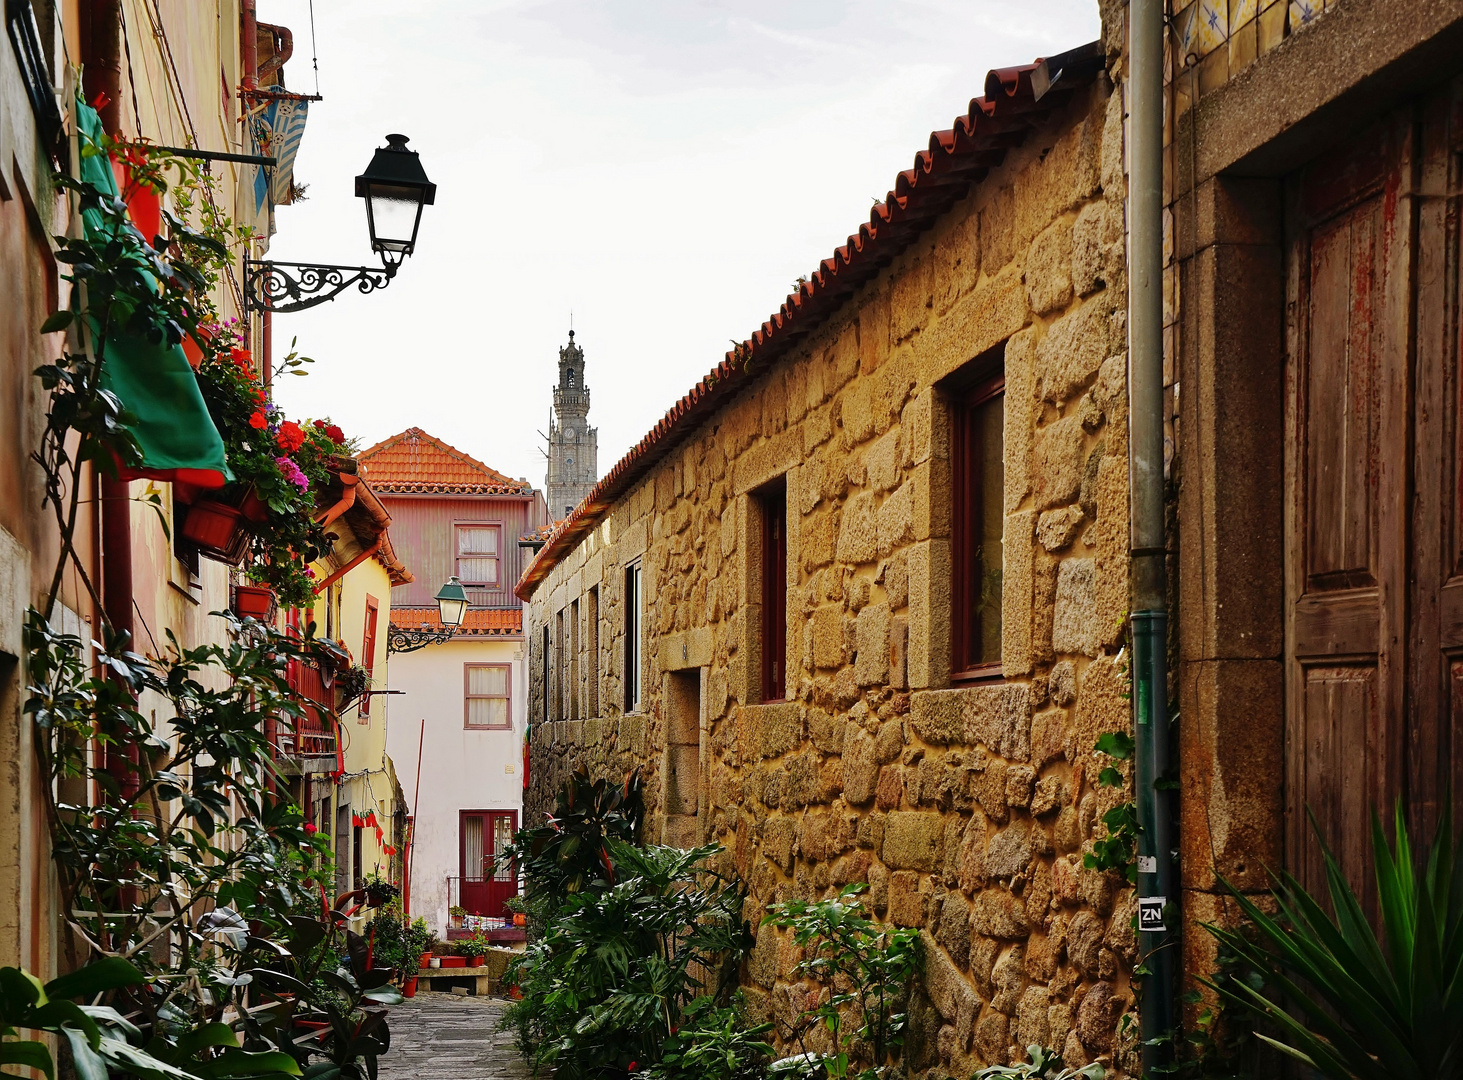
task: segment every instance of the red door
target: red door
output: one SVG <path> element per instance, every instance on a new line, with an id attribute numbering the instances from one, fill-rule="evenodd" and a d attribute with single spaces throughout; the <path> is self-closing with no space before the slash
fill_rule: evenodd
<path id="1" fill-rule="evenodd" d="M 474 810 L 460 812 L 460 843 L 461 905 L 469 914 L 502 918 L 506 913 L 504 906 L 506 900 L 517 895 L 518 889 L 515 871 L 505 866 L 495 870 L 493 865 L 497 854 L 507 849 L 517 828 L 517 812 L 512 810 Z"/>

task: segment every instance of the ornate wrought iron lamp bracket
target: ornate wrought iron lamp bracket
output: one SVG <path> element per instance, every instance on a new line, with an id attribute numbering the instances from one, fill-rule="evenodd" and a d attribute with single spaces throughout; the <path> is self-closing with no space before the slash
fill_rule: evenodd
<path id="1" fill-rule="evenodd" d="M 394 277 L 400 262 L 383 260 L 383 267 L 322 265 L 287 262 L 246 260 L 244 286 L 247 307 L 252 310 L 284 313 L 303 310 L 333 299 L 354 284 L 363 295 L 385 288 Z"/>
<path id="2" fill-rule="evenodd" d="M 446 643 L 455 635 L 457 627 L 447 627 L 437 630 L 420 630 L 406 629 L 390 623 L 388 630 L 388 653 L 402 653 L 414 651 L 430 645 Z"/>

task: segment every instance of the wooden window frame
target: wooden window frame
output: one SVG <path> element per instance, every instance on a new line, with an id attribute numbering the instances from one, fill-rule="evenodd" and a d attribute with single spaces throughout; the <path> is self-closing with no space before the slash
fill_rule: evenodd
<path id="1" fill-rule="evenodd" d="M 786 665 L 787 641 L 787 493 L 786 477 L 781 477 L 756 491 L 761 521 L 760 576 L 761 580 L 760 643 L 760 699 L 765 703 L 785 701 L 787 693 Z"/>
<path id="2" fill-rule="evenodd" d="M 454 554 L 453 559 L 454 573 L 464 587 L 480 589 L 502 589 L 503 569 L 502 565 L 505 555 L 503 544 L 503 523 L 499 521 L 454 521 L 453 526 Z M 460 536 L 463 529 L 491 529 L 497 533 L 497 553 L 492 556 L 496 578 L 491 581 L 470 580 L 462 576 L 460 564 L 463 558 L 460 548 Z M 488 556 L 476 555 L 467 558 L 487 558 Z"/>
<path id="3" fill-rule="evenodd" d="M 551 676 L 552 672 L 550 631 L 547 621 L 542 628 L 541 639 L 542 689 L 542 710 L 539 718 L 543 723 L 551 719 Z"/>
<path id="4" fill-rule="evenodd" d="M 993 357 L 977 359 L 969 377 L 950 391 L 951 485 L 951 608 L 950 612 L 951 682 L 958 684 L 999 680 L 1004 676 L 1001 659 L 972 664 L 967 662 L 971 652 L 969 616 L 959 609 L 967 590 L 973 560 L 967 540 L 976 526 L 973 518 L 979 513 L 981 498 L 977 489 L 979 465 L 970 416 L 976 408 L 1004 394 L 1006 386 L 1003 358 L 1005 349 L 1001 345 Z M 1001 446 L 1004 454 L 1004 429 Z"/>
<path id="5" fill-rule="evenodd" d="M 464 676 L 464 729 L 476 731 L 495 731 L 512 730 L 513 725 L 512 710 L 512 667 L 511 663 L 491 662 L 468 662 L 463 664 Z M 501 695 L 475 695 L 470 693 L 470 680 L 471 670 L 480 668 L 501 668 L 505 670 L 505 693 Z M 470 722 L 471 709 L 469 704 L 474 700 L 493 700 L 502 697 L 507 703 L 506 715 L 508 721 L 503 724 L 475 724 Z"/>
<path id="6" fill-rule="evenodd" d="M 379 623 L 379 600 L 371 595 L 366 594 L 362 644 L 362 666 L 370 677 L 374 675 L 374 661 Z M 358 716 L 363 720 L 369 718 L 371 694 L 362 694 L 358 707 Z"/>

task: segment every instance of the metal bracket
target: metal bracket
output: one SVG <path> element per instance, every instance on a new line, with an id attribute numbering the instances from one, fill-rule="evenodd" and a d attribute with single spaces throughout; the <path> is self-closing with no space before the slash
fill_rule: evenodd
<path id="1" fill-rule="evenodd" d="M 245 259 L 244 287 L 246 307 L 251 310 L 284 313 L 303 310 L 333 299 L 353 284 L 366 295 L 386 287 L 394 277 L 399 264 L 387 262 L 381 267 L 323 265 L 251 260 Z"/>
<path id="2" fill-rule="evenodd" d="M 412 630 L 399 627 L 394 624 L 388 624 L 388 653 L 402 653 L 414 651 L 430 645 L 445 643 L 455 635 L 457 627 L 445 627 L 440 630 Z"/>

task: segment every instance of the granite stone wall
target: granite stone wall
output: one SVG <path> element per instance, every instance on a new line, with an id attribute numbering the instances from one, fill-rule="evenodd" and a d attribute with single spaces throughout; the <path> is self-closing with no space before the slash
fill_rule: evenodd
<path id="1" fill-rule="evenodd" d="M 618 779 L 637 768 L 647 781 L 650 839 L 682 845 L 719 842 L 723 867 L 749 882 L 754 924 L 770 902 L 862 881 L 878 917 L 922 930 L 926 964 L 905 1056 L 912 1069 L 967 1076 L 980 1065 L 1016 1059 L 1031 1042 L 1061 1049 L 1069 1066 L 1100 1058 L 1124 1072 L 1137 1069 L 1129 976 L 1135 959 L 1132 891 L 1120 874 L 1083 869 L 1082 856 L 1105 831 L 1101 816 L 1132 793 L 1094 783 L 1107 758 L 1093 752 L 1100 733 L 1131 729 L 1122 641 L 1128 600 L 1122 116 L 1118 99 L 1101 83 L 1031 137 L 843 309 L 667 454 L 555 568 L 531 596 L 533 742 L 526 819 L 536 821 L 571 768 Z M 1003 346 L 1006 370 L 1001 676 L 975 685 L 950 685 L 951 474 L 947 380 L 976 358 Z M 759 703 L 761 570 L 760 488 L 781 477 L 788 503 L 787 702 Z M 799 952 L 784 934 L 762 928 L 743 980 L 753 1013 L 790 1023 L 811 994 L 791 976 Z M 625 567 L 639 561 L 644 582 L 642 708 L 623 709 Z"/>

